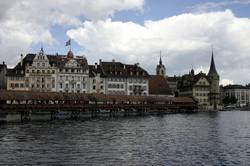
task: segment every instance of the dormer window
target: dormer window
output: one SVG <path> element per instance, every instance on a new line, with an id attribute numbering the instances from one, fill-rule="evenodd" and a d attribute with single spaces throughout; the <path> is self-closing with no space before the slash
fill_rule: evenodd
<path id="1" fill-rule="evenodd" d="M 40 65 L 39 61 L 37 64 L 38 68 Z"/>

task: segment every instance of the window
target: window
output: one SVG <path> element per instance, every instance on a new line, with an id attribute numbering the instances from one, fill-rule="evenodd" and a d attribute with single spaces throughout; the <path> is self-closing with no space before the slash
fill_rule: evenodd
<path id="1" fill-rule="evenodd" d="M 94 91 L 96 88 L 96 86 L 94 84 L 93 87 Z"/>
<path id="2" fill-rule="evenodd" d="M 101 84 L 100 89 L 103 89 L 103 86 Z"/>
<path id="3" fill-rule="evenodd" d="M 133 86 L 129 86 L 129 90 L 132 90 L 133 88 Z"/>
<path id="4" fill-rule="evenodd" d="M 42 66 L 45 67 L 45 63 L 42 63 Z"/>
<path id="5" fill-rule="evenodd" d="M 96 81 L 97 80 L 93 79 L 93 83 L 96 83 Z"/>
<path id="6" fill-rule="evenodd" d="M 60 84 L 60 88 L 63 88 L 63 84 L 61 82 Z"/>
<path id="7" fill-rule="evenodd" d="M 29 70 L 25 71 L 28 73 L 29 73 Z"/>

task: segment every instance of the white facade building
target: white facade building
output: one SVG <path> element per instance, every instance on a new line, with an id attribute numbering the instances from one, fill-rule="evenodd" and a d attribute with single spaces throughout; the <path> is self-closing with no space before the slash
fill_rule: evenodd
<path id="1" fill-rule="evenodd" d="M 69 51 L 67 55 L 46 55 L 42 49 L 36 54 L 27 54 L 18 64 L 14 69 L 10 69 L 7 74 L 8 86 L 8 90 L 38 91 L 47 92 L 81 93 L 92 93 L 116 95 L 149 95 L 149 89 L 148 84 L 149 77 L 148 73 L 137 64 L 133 65 L 124 64 L 119 62 L 112 61 L 112 62 L 100 62 L 99 64 L 89 65 L 86 58 L 82 56 L 78 56 L 74 57 L 73 52 Z"/>
<path id="2" fill-rule="evenodd" d="M 235 97 L 237 100 L 236 106 L 240 107 L 249 106 L 250 104 L 250 87 L 248 87 L 240 85 L 230 85 L 223 87 L 222 93 L 221 96 L 222 94 L 222 99 L 226 97 Z"/>

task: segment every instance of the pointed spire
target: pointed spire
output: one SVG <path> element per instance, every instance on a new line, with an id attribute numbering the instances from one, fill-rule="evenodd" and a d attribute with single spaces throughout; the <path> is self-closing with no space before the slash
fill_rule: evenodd
<path id="1" fill-rule="evenodd" d="M 213 46 L 212 48 L 212 55 L 211 60 L 210 69 L 208 75 L 218 75 L 218 73 L 217 73 L 214 61 Z"/>
<path id="2" fill-rule="evenodd" d="M 160 57 L 159 64 L 162 65 L 161 52 L 160 50 Z"/>

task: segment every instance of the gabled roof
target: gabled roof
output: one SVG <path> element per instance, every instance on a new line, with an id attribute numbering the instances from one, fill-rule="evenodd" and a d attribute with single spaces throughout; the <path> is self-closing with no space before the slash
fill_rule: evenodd
<path id="1" fill-rule="evenodd" d="M 105 77 L 106 76 L 103 70 L 100 65 L 90 65 L 88 66 L 89 70 L 89 75 L 90 77 L 94 77 L 98 74 L 100 74 L 101 77 Z"/>
<path id="2" fill-rule="evenodd" d="M 173 95 L 172 91 L 169 86 L 167 79 L 163 76 L 159 75 L 151 75 L 149 79 L 149 94 L 156 95 Z"/>
<path id="3" fill-rule="evenodd" d="M 178 89 L 180 89 L 180 91 L 183 91 L 192 89 L 195 84 L 202 78 L 203 78 L 207 79 L 210 84 L 210 80 L 208 76 L 204 73 L 200 72 L 200 73 L 196 75 L 188 74 L 182 76 L 178 82 Z M 208 86 L 206 85 L 197 85 L 200 86 Z"/>
<path id="4" fill-rule="evenodd" d="M 100 66 L 107 77 L 149 77 L 149 75 L 147 71 L 142 68 L 137 64 L 132 65 L 130 64 L 124 64 L 120 62 L 100 62 Z"/>

